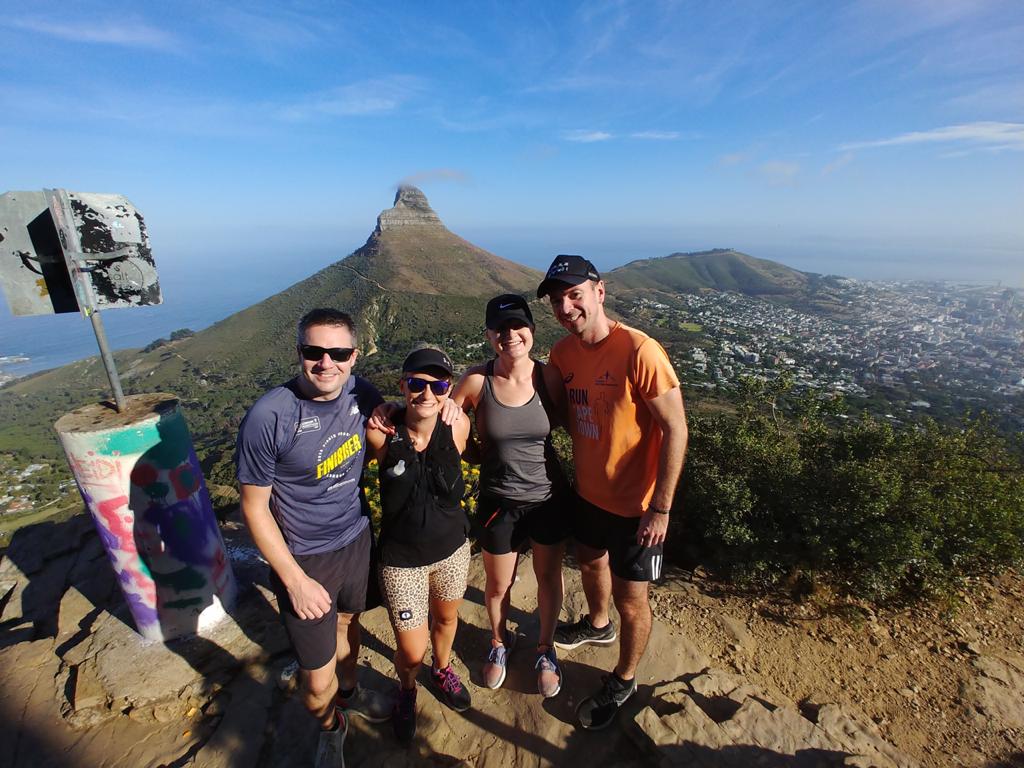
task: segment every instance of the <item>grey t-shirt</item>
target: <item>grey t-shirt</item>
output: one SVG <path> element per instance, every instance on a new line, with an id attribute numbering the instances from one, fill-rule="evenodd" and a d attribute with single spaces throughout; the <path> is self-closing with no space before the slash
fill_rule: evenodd
<path id="1" fill-rule="evenodd" d="M 383 398 L 372 385 L 357 376 L 352 375 L 337 398 L 329 401 L 308 400 L 302 396 L 294 379 L 267 392 L 252 406 L 241 424 L 236 445 L 237 476 L 240 483 L 272 488 L 271 507 L 289 549 L 295 556 L 335 551 L 353 541 L 368 523 L 361 504 L 360 480 L 365 456 L 365 421 Z"/>
<path id="2" fill-rule="evenodd" d="M 477 407 L 476 422 L 482 448 L 481 489 L 484 493 L 518 501 L 532 503 L 544 501 L 552 495 L 552 454 L 549 449 L 551 423 L 538 391 L 527 403 L 520 406 L 508 406 L 500 402 L 495 395 L 492 387 L 493 369 L 490 362 L 487 367 L 481 399 Z M 541 382 L 538 372 L 534 377 L 535 388 Z"/>

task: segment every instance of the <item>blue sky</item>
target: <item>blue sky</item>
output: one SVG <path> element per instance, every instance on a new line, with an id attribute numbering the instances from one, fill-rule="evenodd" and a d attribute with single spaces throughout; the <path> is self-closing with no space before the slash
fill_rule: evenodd
<path id="1" fill-rule="evenodd" d="M 909 0 L 778 2 L 417 3 L 60 2 L 6 0 L 0 24 L 0 190 L 51 188 L 124 193 L 145 213 L 160 271 L 192 270 L 215 259 L 226 266 L 314 251 L 338 259 L 362 243 L 401 179 L 418 183 L 451 229 L 501 255 L 540 267 L 558 252 L 585 252 L 604 269 L 636 258 L 728 246 L 803 269 L 862 277 L 943 277 L 1024 283 L 1024 3 Z M 306 276 L 282 269 L 282 287 Z"/>

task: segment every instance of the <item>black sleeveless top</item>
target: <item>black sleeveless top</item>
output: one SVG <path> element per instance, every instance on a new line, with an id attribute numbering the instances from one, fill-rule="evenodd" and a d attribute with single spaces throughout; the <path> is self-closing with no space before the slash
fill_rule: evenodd
<path id="1" fill-rule="evenodd" d="M 405 410 L 401 409 L 392 418 L 397 432 L 388 439 L 386 454 L 379 468 L 382 514 L 380 542 L 380 560 L 385 565 L 401 567 L 417 567 L 431 564 L 447 558 L 464 543 L 469 529 L 467 516 L 461 505 L 465 489 L 460 454 L 453 440 L 451 428 L 438 419 L 426 449 L 419 453 L 413 448 L 405 422 Z"/>

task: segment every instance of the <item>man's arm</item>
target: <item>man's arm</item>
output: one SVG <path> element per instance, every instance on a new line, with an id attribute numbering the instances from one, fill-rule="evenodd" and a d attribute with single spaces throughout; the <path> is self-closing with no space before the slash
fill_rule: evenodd
<path id="1" fill-rule="evenodd" d="M 671 509 L 677 486 L 683 467 L 688 438 L 688 432 L 681 390 L 678 386 L 646 402 L 655 420 L 662 430 L 662 443 L 659 456 L 658 471 L 654 493 L 649 506 L 641 518 L 637 534 L 638 542 L 646 546 L 652 546 L 664 542 L 667 531 L 669 515 L 652 510 L 667 511 Z"/>
<path id="2" fill-rule="evenodd" d="M 241 510 L 254 542 L 261 553 L 285 586 L 296 614 L 302 619 L 313 619 L 322 617 L 330 609 L 331 600 L 324 587 L 305 573 L 289 551 L 279 528 L 270 510 L 271 487 L 259 486 L 241 483 Z"/>
<path id="3" fill-rule="evenodd" d="M 549 362 L 542 369 L 543 379 L 553 412 L 549 417 L 554 417 L 556 421 L 555 426 L 568 427 L 568 420 L 567 401 L 563 376 L 557 365 Z"/>

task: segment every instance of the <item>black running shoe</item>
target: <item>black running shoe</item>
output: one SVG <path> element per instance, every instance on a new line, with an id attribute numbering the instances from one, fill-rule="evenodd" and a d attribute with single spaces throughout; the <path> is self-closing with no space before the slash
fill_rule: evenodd
<path id="1" fill-rule="evenodd" d="M 582 701 L 577 708 L 577 715 L 583 728 L 590 730 L 598 730 L 606 727 L 613 721 L 618 709 L 636 692 L 636 683 L 635 678 L 629 681 L 623 681 L 613 672 L 602 677 L 603 684 L 601 689 L 593 696 Z"/>
<path id="2" fill-rule="evenodd" d="M 584 615 L 575 623 L 558 625 L 554 634 L 554 645 L 564 650 L 571 650 L 587 643 L 602 645 L 606 645 L 616 641 L 617 635 L 613 623 L 609 620 L 607 625 L 599 629 L 594 627 L 591 623 L 588 616 Z"/>
<path id="3" fill-rule="evenodd" d="M 441 700 L 448 706 L 458 712 L 463 712 L 471 706 L 471 697 L 469 692 L 462 683 L 459 677 L 449 664 L 445 669 L 438 669 L 431 664 L 430 679 Z"/>
<path id="4" fill-rule="evenodd" d="M 404 745 L 410 745 L 416 733 L 416 701 L 417 689 L 406 690 L 400 687 L 395 699 L 391 715 L 393 729 L 397 740 Z"/>

